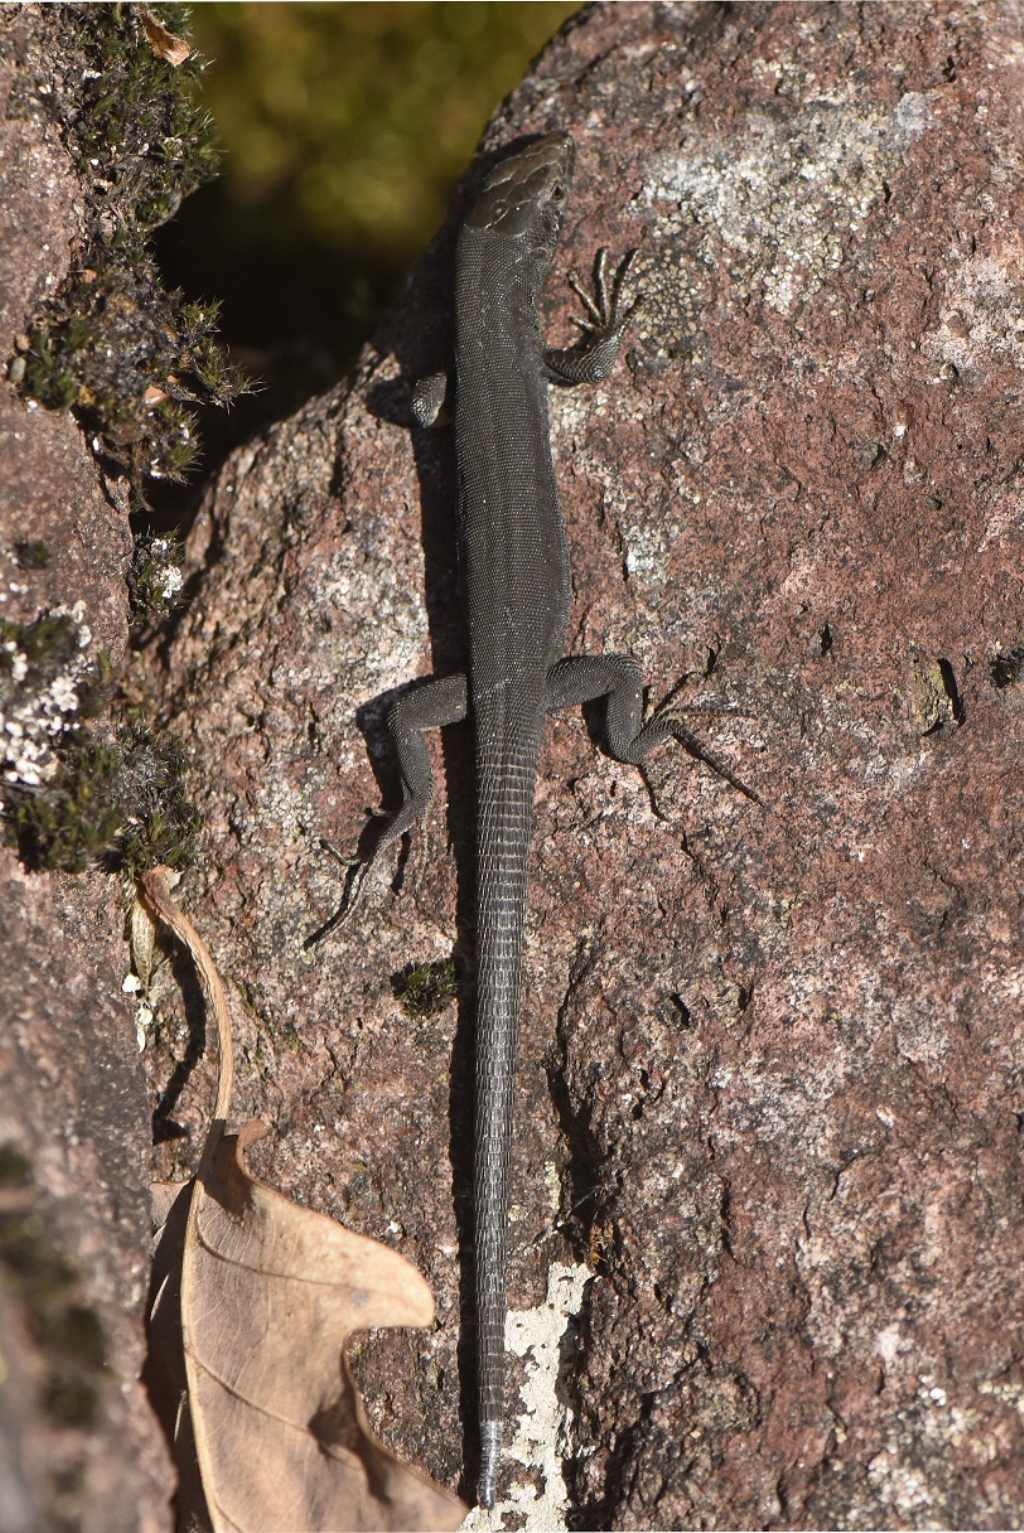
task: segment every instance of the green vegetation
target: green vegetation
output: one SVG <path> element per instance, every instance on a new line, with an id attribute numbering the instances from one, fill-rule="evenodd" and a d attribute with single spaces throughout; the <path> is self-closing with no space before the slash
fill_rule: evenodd
<path id="1" fill-rule="evenodd" d="M 1019 683 L 1024 677 L 1024 646 L 1018 645 L 1005 652 L 995 655 L 990 667 L 993 684 L 999 690 Z"/>
<path id="2" fill-rule="evenodd" d="M 171 739 L 154 739 L 139 725 L 122 725 L 112 742 L 105 742 L 84 729 L 75 730 L 58 746 L 59 771 L 41 790 L 31 794 L 8 794 L 7 822 L 8 834 L 29 868 L 80 872 L 91 866 L 126 872 L 132 879 L 157 864 L 180 869 L 193 858 L 200 818 L 185 794 L 183 778 L 186 762 L 181 748 Z"/>
<path id="3" fill-rule="evenodd" d="M 206 65 L 202 57 L 194 52 L 176 69 L 155 45 L 145 23 L 144 10 L 178 38 L 188 39 L 192 9 L 180 4 L 119 5 L 69 7 L 59 23 L 61 44 L 81 57 L 83 75 L 75 84 L 75 101 L 56 103 L 69 148 L 83 171 L 102 187 L 104 205 L 116 214 L 119 227 L 108 235 L 108 244 L 136 244 L 175 212 L 182 198 L 217 173 L 219 162 L 210 113 L 198 103 L 195 86 Z"/>
<path id="4" fill-rule="evenodd" d="M 457 967 L 453 958 L 424 963 L 407 968 L 392 981 L 393 992 L 408 1017 L 415 1019 L 422 1019 L 438 1014 L 444 1010 L 457 992 Z"/>
<path id="5" fill-rule="evenodd" d="M 199 44 L 217 61 L 207 81 L 207 95 L 225 142 L 236 147 L 224 169 L 227 191 L 239 207 L 289 200 L 291 238 L 362 244 L 369 250 L 412 253 L 441 219 L 452 184 L 468 162 L 485 121 L 502 96 L 518 83 L 530 58 L 577 7 L 566 3 L 367 4 L 246 5 L 202 5 L 193 18 Z"/>
<path id="6" fill-rule="evenodd" d="M 157 626 L 178 603 L 183 583 L 182 570 L 185 554 L 183 541 L 170 534 L 160 536 L 144 533 L 136 537 L 128 580 L 133 623 L 136 627 Z"/>
<path id="7" fill-rule="evenodd" d="M 95 865 L 136 875 L 157 864 L 181 867 L 192 857 L 199 818 L 184 793 L 185 756 L 175 740 L 153 738 L 136 708 L 120 725 L 89 726 L 82 721 L 108 711 L 113 687 L 109 659 L 102 653 L 91 662 L 84 651 L 88 636 L 76 615 L 56 610 L 24 625 L 0 619 L 0 795 L 4 832 L 30 868 L 78 872 Z"/>
<path id="8" fill-rule="evenodd" d="M 245 5 L 218 2 L 197 7 L 192 20 L 198 44 L 212 61 L 203 86 L 226 152 L 222 176 L 191 202 L 161 241 L 180 279 L 226 295 L 225 326 L 233 342 L 282 348 L 274 370 L 278 388 L 287 359 L 304 346 L 305 393 L 332 380 L 309 374 L 326 347 L 337 371 L 353 353 L 376 313 L 444 218 L 453 185 L 466 168 L 489 115 L 576 5 L 569 3 L 470 3 Z"/>
<path id="9" fill-rule="evenodd" d="M 103 449 L 130 477 L 136 507 L 146 505 L 142 485 L 147 478 L 183 480 L 198 454 L 196 404 L 228 405 L 247 387 L 216 341 L 218 305 L 186 302 L 181 293 L 164 290 L 150 244 L 152 232 L 175 212 L 182 199 L 215 174 L 218 161 L 209 114 L 198 104 L 195 87 L 205 63 L 194 53 L 177 69 L 162 55 L 148 15 L 175 34 L 184 35 L 190 12 L 181 5 L 56 6 L 50 24 L 59 67 L 53 72 L 60 88 L 47 84 L 45 100 L 87 185 L 87 243 L 81 263 L 31 326 L 22 382 L 23 391 L 50 409 L 73 409 Z"/>
<path id="10" fill-rule="evenodd" d="M 145 249 L 92 250 L 95 265 L 74 273 L 31 331 L 23 385 L 25 392 L 52 409 L 74 408 L 84 425 L 101 436 L 104 451 L 128 473 L 137 492 L 146 477 L 182 482 L 195 463 L 199 450 L 196 413 L 188 406 L 199 403 L 231 404 L 245 386 L 215 340 L 219 305 L 184 304 L 180 294 L 163 291 L 154 260 Z"/>

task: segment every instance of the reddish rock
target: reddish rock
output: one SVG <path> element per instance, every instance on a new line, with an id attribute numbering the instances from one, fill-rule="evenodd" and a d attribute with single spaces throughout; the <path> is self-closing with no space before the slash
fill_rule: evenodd
<path id="1" fill-rule="evenodd" d="M 142 1314 L 148 1282 L 150 1113 L 129 1004 L 120 989 L 127 966 L 121 891 L 116 880 L 98 873 L 81 876 L 27 874 L 10 847 L 0 845 L 0 1330 L 0 1524 L 7 1533 L 42 1533 L 71 1526 L 85 1533 L 159 1533 L 170 1526 L 171 1466 L 138 1378 L 143 1356 Z M 85 657 L 105 650 L 116 664 L 127 640 L 126 568 L 131 546 L 124 495 L 105 481 L 74 419 L 27 405 L 9 381 L 0 380 L 0 619 L 27 625 L 61 604 L 76 610 Z M 3 208 L 0 357 L 9 362 L 37 307 L 67 276 L 83 225 L 83 196 L 68 156 L 38 101 L 12 100 L 10 68 L 0 69 L 0 204 Z M 7 66 L 39 55 L 39 13 L 26 6 L 0 17 L 0 42 Z M 16 550 L 23 543 L 46 544 L 46 567 L 27 566 Z"/>

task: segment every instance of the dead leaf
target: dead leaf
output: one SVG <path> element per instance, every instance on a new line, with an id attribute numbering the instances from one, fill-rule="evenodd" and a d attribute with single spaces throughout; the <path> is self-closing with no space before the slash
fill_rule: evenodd
<path id="1" fill-rule="evenodd" d="M 151 909 L 186 943 L 204 980 L 217 1023 L 222 1059 L 214 1126 L 207 1140 L 189 1209 L 181 1272 L 181 1326 L 192 1428 L 207 1506 L 215 1533 L 342 1533 L 346 1530 L 455 1530 L 468 1512 L 460 1501 L 413 1467 L 403 1463 L 373 1438 L 342 1352 L 350 1335 L 372 1327 L 431 1324 L 434 1312 L 431 1294 L 421 1275 L 399 1254 L 291 1201 L 250 1174 L 245 1163 L 245 1149 L 266 1130 L 254 1121 L 233 1136 L 223 1133 L 230 1102 L 231 1054 L 229 1015 L 222 983 L 200 936 L 168 897 L 161 869 L 142 879 L 142 893 Z"/>
<path id="2" fill-rule="evenodd" d="M 154 54 L 164 59 L 176 68 L 189 58 L 193 50 L 187 42 L 171 32 L 144 7 L 137 8 L 143 24 L 149 44 Z"/>
<path id="3" fill-rule="evenodd" d="M 463 1521 L 467 1508 L 428 1478 L 398 1460 L 373 1439 L 341 1351 L 352 1332 L 380 1326 L 428 1326 L 433 1318 L 433 1301 L 425 1281 L 401 1255 L 296 1204 L 248 1174 L 244 1149 L 265 1130 L 251 1122 L 238 1136 L 222 1137 L 193 1204 L 193 1238 L 187 1242 L 183 1278 L 184 1345 L 195 1436 L 207 1497 L 215 1529 L 454 1529 Z"/>

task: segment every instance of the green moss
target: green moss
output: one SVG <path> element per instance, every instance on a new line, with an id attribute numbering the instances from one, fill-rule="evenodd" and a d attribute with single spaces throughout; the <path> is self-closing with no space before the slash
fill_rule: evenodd
<path id="1" fill-rule="evenodd" d="M 194 404 L 230 405 L 249 386 L 215 341 L 217 305 L 182 305 L 181 294 L 161 290 L 156 265 L 147 250 L 106 253 L 97 268 L 73 277 L 31 331 L 23 390 L 52 409 L 73 408 L 85 427 L 102 439 L 102 450 L 128 473 L 136 489 L 147 477 L 182 482 L 195 465 L 200 449 Z"/>
<path id="2" fill-rule="evenodd" d="M 181 567 L 184 561 L 184 545 L 180 540 L 169 534 L 159 536 L 143 534 L 136 538 L 128 580 L 133 623 L 138 626 L 157 625 L 178 604 L 182 583 Z"/>
<path id="3" fill-rule="evenodd" d="M 185 755 L 175 741 L 153 739 L 144 727 L 135 724 L 121 727 L 112 743 L 99 739 L 84 729 L 74 731 L 59 747 L 59 768 L 55 777 L 36 793 L 11 797 L 7 811 L 8 833 L 30 869 L 80 872 L 93 865 L 126 873 L 133 878 L 159 864 L 180 869 L 193 858 L 199 819 L 184 790 Z"/>
<path id="4" fill-rule="evenodd" d="M 438 1014 L 444 1010 L 457 991 L 457 969 L 454 959 L 449 958 L 408 967 L 392 980 L 392 989 L 406 1015 L 417 1020 Z"/>
<path id="5" fill-rule="evenodd" d="M 15 558 L 19 568 L 25 571 L 48 568 L 50 561 L 50 552 L 46 543 L 40 540 L 21 540 L 14 545 Z"/>
<path id="6" fill-rule="evenodd" d="M 119 233 L 130 240 L 133 231 L 153 229 L 173 214 L 182 198 L 217 174 L 219 159 L 210 115 L 199 102 L 195 88 L 206 62 L 195 52 L 177 69 L 153 48 L 139 5 L 75 6 L 62 23 L 69 41 L 84 60 L 83 78 L 75 84 L 77 112 L 66 124 L 67 144 L 83 173 L 103 186 L 108 203 L 115 205 L 127 222 Z M 180 4 L 150 4 L 147 12 L 179 38 L 188 38 L 192 9 Z"/>
<path id="7" fill-rule="evenodd" d="M 199 449 L 194 404 L 228 405 L 249 387 L 216 342 L 218 305 L 185 302 L 180 292 L 164 290 L 150 247 L 151 232 L 173 214 L 182 199 L 216 173 L 218 159 L 209 116 L 196 99 L 196 84 L 205 64 L 195 53 L 177 69 L 155 51 L 145 24 L 145 8 L 122 4 L 107 6 L 59 6 L 48 20 L 58 64 L 45 96 L 87 188 L 86 214 L 89 231 L 82 262 L 30 327 L 22 389 L 49 409 L 73 409 L 106 455 L 122 467 L 131 480 L 136 508 L 146 506 L 142 485 L 148 477 L 181 481 L 195 464 Z M 153 6 L 147 10 L 177 36 L 186 33 L 189 15 L 187 6 Z"/>
<path id="8" fill-rule="evenodd" d="M 114 851 L 114 866 L 124 869 L 133 878 L 157 865 L 180 869 L 193 861 L 201 817 L 187 797 L 184 782 L 188 759 L 176 740 L 152 738 L 145 729 L 134 726 L 120 732 L 123 752 L 122 784 L 128 816 Z"/>
<path id="9" fill-rule="evenodd" d="M 78 384 L 64 349 L 58 342 L 53 342 L 46 328 L 36 328 L 30 337 L 32 349 L 26 361 L 23 383 L 24 392 L 50 409 L 63 410 L 75 403 L 78 393 Z"/>
<path id="10" fill-rule="evenodd" d="M 9 1189 L 28 1186 L 31 1180 L 31 1168 L 25 1157 L 9 1142 L 0 1143 L 0 1187 Z"/>
<path id="11" fill-rule="evenodd" d="M 1018 645 L 1006 652 L 996 655 L 992 661 L 990 668 L 993 685 L 999 690 L 1019 683 L 1024 677 L 1024 645 Z"/>
<path id="12" fill-rule="evenodd" d="M 120 791 L 121 752 L 114 746 L 101 743 L 83 732 L 78 732 L 61 746 L 61 763 L 57 774 L 41 791 L 15 799 L 8 809 L 7 823 L 25 864 L 34 869 L 80 872 L 110 852 L 125 821 Z"/>
<path id="13" fill-rule="evenodd" d="M 83 631 L 72 615 L 47 612 L 28 625 L 0 619 L 0 802 L 5 835 L 31 869 L 79 872 L 94 866 L 126 872 L 133 877 L 159 863 L 180 868 L 192 858 L 199 820 L 184 791 L 186 757 L 177 742 L 153 737 L 139 708 L 126 710 L 121 723 L 93 729 L 82 721 L 110 708 L 114 689 L 111 662 L 103 651 L 90 663 L 82 650 Z"/>

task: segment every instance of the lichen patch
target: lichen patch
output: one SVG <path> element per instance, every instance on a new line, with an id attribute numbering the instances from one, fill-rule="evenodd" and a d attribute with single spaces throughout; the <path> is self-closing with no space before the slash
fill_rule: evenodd
<path id="1" fill-rule="evenodd" d="M 763 112 L 751 112 L 744 120 L 743 143 L 703 139 L 691 154 L 665 154 L 655 157 L 645 197 L 653 208 L 675 203 L 678 212 L 662 214 L 671 232 L 694 224 L 704 232 L 697 257 L 710 267 L 734 259 L 739 269 L 731 275 L 750 294 L 784 315 L 818 291 L 843 262 L 847 239 L 861 231 L 873 209 L 884 200 L 887 184 L 911 141 L 924 132 L 930 119 L 927 97 L 907 94 L 891 112 L 823 101 L 811 102 L 786 123 Z"/>

